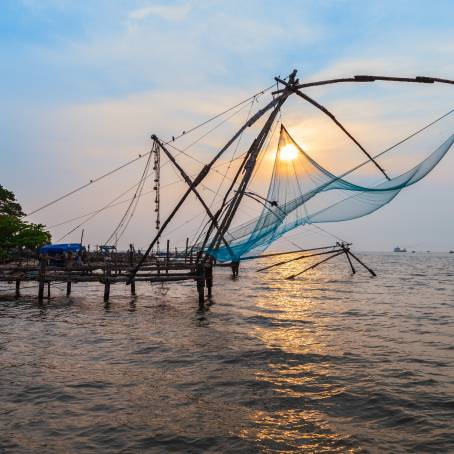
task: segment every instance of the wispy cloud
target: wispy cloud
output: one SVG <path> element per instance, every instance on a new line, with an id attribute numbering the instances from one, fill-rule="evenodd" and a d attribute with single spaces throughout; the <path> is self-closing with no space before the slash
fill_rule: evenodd
<path id="1" fill-rule="evenodd" d="M 21 0 L 6 8 L 0 0 L 0 58 L 3 73 L 0 94 L 6 114 L 0 120 L 0 153 L 3 184 L 16 191 L 27 209 L 148 149 L 150 132 L 165 138 L 176 134 L 271 83 L 275 75 L 284 75 L 298 67 L 301 80 L 366 73 L 406 75 L 438 75 L 452 78 L 454 61 L 451 34 L 452 2 L 439 2 L 436 8 L 386 1 L 364 4 L 357 2 L 320 2 L 288 0 L 284 9 L 279 2 L 232 0 L 220 2 L 209 0 L 132 0 L 128 2 L 51 0 Z M 331 109 L 371 151 L 378 151 L 446 111 L 452 104 L 451 87 L 373 84 L 363 85 L 346 85 L 311 89 L 307 92 Z M 291 99 L 283 111 L 284 121 L 298 140 L 309 144 L 311 153 L 329 169 L 338 170 L 363 158 L 320 113 L 298 99 Z M 82 200 L 80 211 L 96 208 L 121 189 L 109 180 L 109 184 Z M 452 176 L 454 152 L 427 181 L 433 182 L 433 193 Z M 204 161 L 221 138 L 209 136 L 191 150 L 196 158 Z M 89 240 L 101 240 L 108 223 L 104 218 L 90 225 Z M 39 220 L 47 223 L 58 222 L 65 212 L 45 212 Z M 414 161 L 431 149 L 424 145 L 405 154 Z M 407 169 L 409 161 L 392 161 L 387 168 L 395 175 L 399 168 Z M 137 180 L 140 168 L 121 180 L 126 186 Z M 139 229 L 130 235 L 145 242 L 149 233 Z M 441 215 L 443 209 L 435 202 L 430 205 L 434 218 Z M 380 232 L 374 232 L 373 218 L 369 225 L 370 237 L 380 237 Z M 149 211 L 137 216 L 140 222 L 150 221 Z M 409 191 L 409 203 L 419 207 L 420 202 Z M 61 210 L 78 211 L 77 206 L 69 204 Z M 199 164 L 187 160 L 188 169 L 196 169 Z M 23 183 L 17 184 L 16 174 L 21 174 Z"/>
<path id="2" fill-rule="evenodd" d="M 183 20 L 188 16 L 191 11 L 191 5 L 188 3 L 182 3 L 184 4 L 169 5 L 165 5 L 151 4 L 134 10 L 129 13 L 129 18 L 135 20 L 143 20 L 151 16 L 159 17 L 160 18 L 171 21 L 179 21 Z"/>

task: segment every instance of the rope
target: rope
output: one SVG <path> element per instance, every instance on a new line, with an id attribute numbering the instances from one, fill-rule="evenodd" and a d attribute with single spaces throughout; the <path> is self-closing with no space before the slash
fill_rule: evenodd
<path id="1" fill-rule="evenodd" d="M 130 213 L 132 214 L 136 207 L 143 189 L 143 188 L 151 159 L 151 150 L 148 154 L 148 158 L 135 193 L 122 218 L 117 226 L 109 237 L 104 244 L 108 244 L 111 240 L 123 226 L 126 218 Z M 131 215 L 125 226 L 125 229 L 129 223 Z M 115 242 L 115 247 L 118 242 L 118 237 Z M 124 233 L 124 229 L 121 233 L 122 234 Z"/>
<path id="2" fill-rule="evenodd" d="M 149 155 L 151 151 L 132 159 L 100 176 L 90 180 L 89 182 L 82 185 L 33 210 L 25 216 L 28 217 L 62 200 L 111 175 L 139 160 Z M 168 144 L 177 140 L 187 134 L 189 134 L 216 119 L 224 115 L 234 109 L 248 102 L 255 97 L 265 93 L 274 87 L 274 83 L 270 86 L 231 107 L 188 130 L 166 142 Z"/>
<path id="3" fill-rule="evenodd" d="M 434 124 L 440 121 L 454 112 L 454 109 L 451 109 L 450 111 L 423 127 L 400 141 L 374 156 L 375 159 L 381 156 L 395 148 L 399 145 L 414 137 Z M 340 179 L 353 172 L 370 162 L 371 161 L 364 161 L 364 162 L 356 166 L 338 177 L 334 181 Z M 329 208 L 336 206 L 345 201 L 353 198 L 358 197 L 363 193 L 361 191 L 357 194 L 353 194 L 350 196 L 340 200 L 333 204 L 328 207 Z"/>
<path id="4" fill-rule="evenodd" d="M 218 195 L 220 190 L 223 185 L 229 171 L 234 160 L 243 136 L 244 130 L 237 140 L 236 145 L 228 166 L 226 170 L 222 176 L 223 177 L 210 203 L 209 208 L 211 209 Z M 192 243 L 197 237 L 202 230 L 208 216 L 206 212 L 199 226 L 194 234 L 191 239 Z M 246 117 L 246 121 L 248 121 L 252 112 L 252 108 L 256 100 L 256 97 L 253 97 L 252 102 L 251 100 L 250 107 L 248 113 Z M 233 179 L 227 178 L 231 181 Z"/>

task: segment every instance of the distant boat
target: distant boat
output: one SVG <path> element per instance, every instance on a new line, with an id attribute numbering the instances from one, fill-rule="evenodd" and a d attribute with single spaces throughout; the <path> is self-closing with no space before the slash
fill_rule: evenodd
<path id="1" fill-rule="evenodd" d="M 449 252 L 450 254 L 454 253 L 454 251 L 450 250 Z"/>
<path id="2" fill-rule="evenodd" d="M 398 246 L 397 245 L 394 249 L 394 252 L 407 252 L 406 248 L 401 248 Z"/>

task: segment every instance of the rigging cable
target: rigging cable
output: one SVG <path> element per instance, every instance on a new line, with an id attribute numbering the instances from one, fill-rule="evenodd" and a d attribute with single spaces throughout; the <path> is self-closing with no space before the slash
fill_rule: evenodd
<path id="1" fill-rule="evenodd" d="M 28 217 L 62 200 L 111 175 L 126 167 L 140 159 L 141 159 L 149 155 L 151 151 L 136 157 L 96 178 L 92 179 L 88 182 L 37 208 L 26 215 Z M 274 87 L 274 83 L 270 86 L 229 108 L 186 131 L 180 135 L 164 143 L 169 144 L 194 131 L 229 112 L 234 109 L 248 102 L 254 97 L 265 93 Z"/>
<path id="2" fill-rule="evenodd" d="M 222 176 L 223 177 L 210 203 L 209 208 L 211 209 L 218 195 L 220 190 L 223 185 L 229 171 L 234 160 L 243 136 L 244 130 L 240 135 L 236 143 L 236 145 L 228 166 L 226 170 Z M 197 238 L 197 242 L 199 233 L 203 230 L 203 226 L 209 214 L 205 213 L 204 217 L 203 217 L 199 227 L 196 231 L 192 237 L 191 241 L 193 242 Z M 256 100 L 256 97 L 253 97 L 250 106 L 246 119 L 248 121 L 252 112 L 252 108 Z M 231 181 L 233 179 L 227 178 Z"/>
<path id="3" fill-rule="evenodd" d="M 135 193 L 123 216 L 118 224 L 112 233 L 108 238 L 104 244 L 107 245 L 123 226 L 128 215 L 134 211 L 139 199 L 142 192 L 145 181 L 145 177 L 147 174 L 152 155 L 150 150 L 146 164 L 140 179 Z M 118 242 L 118 237 L 115 242 L 115 247 Z M 126 224 L 127 227 L 130 217 Z M 125 231 L 123 229 L 122 233 Z"/>

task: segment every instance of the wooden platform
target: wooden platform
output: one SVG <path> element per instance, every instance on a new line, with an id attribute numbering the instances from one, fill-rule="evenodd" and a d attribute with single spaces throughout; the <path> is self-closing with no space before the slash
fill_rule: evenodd
<path id="1" fill-rule="evenodd" d="M 50 296 L 50 287 L 52 283 L 66 283 L 68 297 L 71 293 L 73 283 L 98 282 L 104 286 L 104 301 L 108 301 L 110 296 L 110 285 L 118 283 L 127 283 L 130 287 L 131 293 L 135 295 L 135 282 L 142 281 L 153 283 L 165 282 L 196 281 L 199 298 L 199 308 L 203 309 L 205 299 L 204 290 L 206 285 L 208 291 L 208 297 L 211 297 L 211 291 L 213 282 L 211 265 L 197 262 L 194 257 L 174 255 L 148 257 L 145 263 L 131 281 L 131 272 L 140 258 L 139 254 L 118 254 L 103 256 L 97 254 L 89 255 L 84 263 L 76 262 L 66 263 L 62 266 L 51 266 L 47 257 L 39 260 L 20 260 L 10 263 L 0 265 L 0 282 L 6 282 L 15 285 L 12 293 L 19 297 L 22 282 L 38 282 L 38 292 L 37 297 L 40 302 L 44 299 L 44 289 L 47 284 L 47 296 Z"/>

